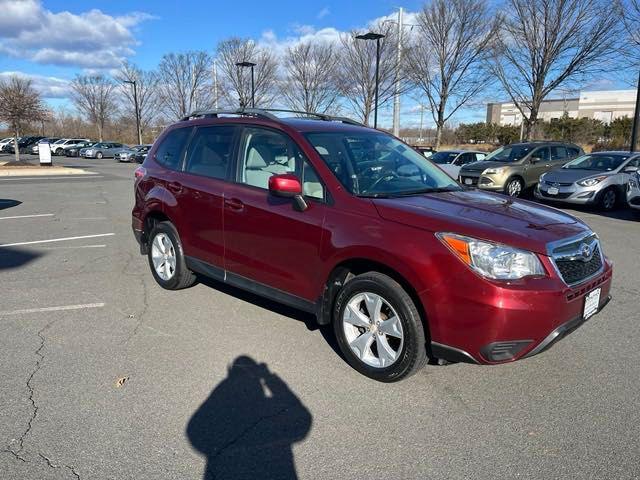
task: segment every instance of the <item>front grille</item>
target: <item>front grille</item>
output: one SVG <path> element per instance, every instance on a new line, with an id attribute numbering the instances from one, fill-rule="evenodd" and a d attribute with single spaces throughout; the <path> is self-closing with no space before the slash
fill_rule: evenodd
<path id="1" fill-rule="evenodd" d="M 590 259 L 587 262 L 580 258 L 574 259 L 556 259 L 555 262 L 558 269 L 564 281 L 570 285 L 578 283 L 596 274 L 602 267 L 602 258 L 599 246 L 597 242 Z"/>
<path id="2" fill-rule="evenodd" d="M 549 186 L 558 186 L 567 187 L 573 185 L 573 183 L 561 183 L 557 182 L 545 181 L 544 183 Z"/>

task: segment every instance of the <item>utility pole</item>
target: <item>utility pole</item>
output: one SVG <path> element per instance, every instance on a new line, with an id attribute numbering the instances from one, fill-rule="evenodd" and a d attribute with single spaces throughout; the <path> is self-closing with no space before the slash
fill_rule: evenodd
<path id="1" fill-rule="evenodd" d="M 398 43 L 397 48 L 396 59 L 395 86 L 393 112 L 393 135 L 399 138 L 400 130 L 400 72 L 402 57 L 403 35 L 403 9 L 401 6 L 398 11 L 397 34 L 397 39 Z"/>
<path id="2" fill-rule="evenodd" d="M 421 103 L 420 106 L 420 121 L 419 140 L 422 144 L 423 142 L 423 128 L 424 108 L 424 104 Z"/>
<path id="3" fill-rule="evenodd" d="M 140 116 L 138 100 L 137 93 L 137 80 L 124 80 L 124 83 L 130 84 L 133 86 L 134 100 L 135 111 L 136 125 L 138 140 L 138 144 L 141 145 L 142 143 L 142 139 L 140 121 Z"/>
<path id="4" fill-rule="evenodd" d="M 631 146 L 630 151 L 634 152 L 638 151 L 638 142 L 640 135 L 640 72 L 639 75 L 637 86 L 636 102 L 635 109 L 633 127 L 632 126 Z"/>

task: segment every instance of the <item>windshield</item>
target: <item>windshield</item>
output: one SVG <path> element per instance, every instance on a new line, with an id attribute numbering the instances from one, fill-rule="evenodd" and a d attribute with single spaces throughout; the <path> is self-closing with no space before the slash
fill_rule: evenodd
<path id="1" fill-rule="evenodd" d="M 615 170 L 621 166 L 623 162 L 629 158 L 629 155 L 596 154 L 592 154 L 588 155 L 584 155 L 564 165 L 563 168 L 570 169 L 578 169 L 600 171 L 610 171 Z"/>
<path id="2" fill-rule="evenodd" d="M 374 197 L 409 195 L 432 192 L 461 190 L 460 186 L 450 177 L 433 165 L 421 155 L 392 136 L 383 133 L 365 131 L 367 132 L 343 132 L 309 133 L 305 135 L 340 182 L 352 193 L 359 196 Z"/>
<path id="3" fill-rule="evenodd" d="M 459 154 L 458 152 L 451 152 L 441 151 L 443 152 L 438 152 L 430 156 L 429 160 L 437 164 L 449 164 L 453 162 Z"/>
<path id="4" fill-rule="evenodd" d="M 60 139 L 58 140 L 57 140 L 53 143 L 55 144 L 59 144 L 64 143 L 67 141 L 64 139 Z"/>
<path id="5" fill-rule="evenodd" d="M 487 155 L 484 160 L 486 161 L 509 162 L 515 162 L 520 160 L 526 156 L 533 148 L 532 146 L 520 145 L 514 145 L 512 146 L 507 146 L 501 147 Z"/>

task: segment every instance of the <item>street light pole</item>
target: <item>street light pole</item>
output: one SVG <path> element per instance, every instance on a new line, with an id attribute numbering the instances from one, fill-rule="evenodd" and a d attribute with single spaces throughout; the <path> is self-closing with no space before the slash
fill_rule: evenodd
<path id="1" fill-rule="evenodd" d="M 136 121 L 136 127 L 138 139 L 138 144 L 141 145 L 142 143 L 142 139 L 140 123 L 140 115 L 138 102 L 137 91 L 137 80 L 124 80 L 124 83 L 130 84 L 133 86 L 134 98 L 135 113 Z"/>
<path id="2" fill-rule="evenodd" d="M 362 40 L 376 40 L 376 53 L 375 76 L 375 97 L 374 120 L 374 128 L 377 128 L 378 107 L 379 99 L 379 74 L 380 52 L 380 39 L 384 38 L 386 35 L 370 32 L 362 35 L 358 35 L 354 38 Z"/>
<path id="3" fill-rule="evenodd" d="M 394 98 L 393 121 L 393 132 L 394 136 L 399 137 L 400 131 L 400 71 L 402 60 L 403 29 L 403 9 L 401 6 L 398 13 L 397 36 L 398 46 L 397 44 L 396 65 L 395 85 Z"/>
<path id="4" fill-rule="evenodd" d="M 240 62 L 236 63 L 236 66 L 241 67 L 250 67 L 251 71 L 251 102 L 252 108 L 255 108 L 255 89 L 254 72 L 254 68 L 257 64 L 252 62 L 246 61 L 242 61 L 244 62 Z"/>
<path id="5" fill-rule="evenodd" d="M 634 119 L 632 130 L 631 142 L 631 146 L 630 151 L 634 152 L 638 151 L 638 142 L 640 135 L 640 72 L 639 74 L 637 88 L 636 101 Z"/>

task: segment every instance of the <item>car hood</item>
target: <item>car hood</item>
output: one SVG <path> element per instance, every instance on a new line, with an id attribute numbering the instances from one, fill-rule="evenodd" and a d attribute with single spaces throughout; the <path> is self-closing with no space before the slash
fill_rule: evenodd
<path id="1" fill-rule="evenodd" d="M 610 175 L 614 172 L 608 171 L 599 171 L 583 169 L 574 169 L 560 168 L 551 171 L 545 174 L 544 179 L 545 182 L 558 183 L 572 183 L 589 177 L 606 175 Z"/>
<path id="2" fill-rule="evenodd" d="M 391 221 L 434 232 L 450 232 L 484 239 L 545 254 L 547 243 L 589 232 L 589 227 L 578 219 L 557 209 L 492 193 L 475 190 L 428 194 L 406 197 L 372 200 L 382 218 Z"/>
<path id="3" fill-rule="evenodd" d="M 466 172 L 482 172 L 488 168 L 496 168 L 508 166 L 513 166 L 516 162 L 509 162 L 487 161 L 479 161 L 477 162 L 469 163 L 461 168 L 461 173 Z"/>

